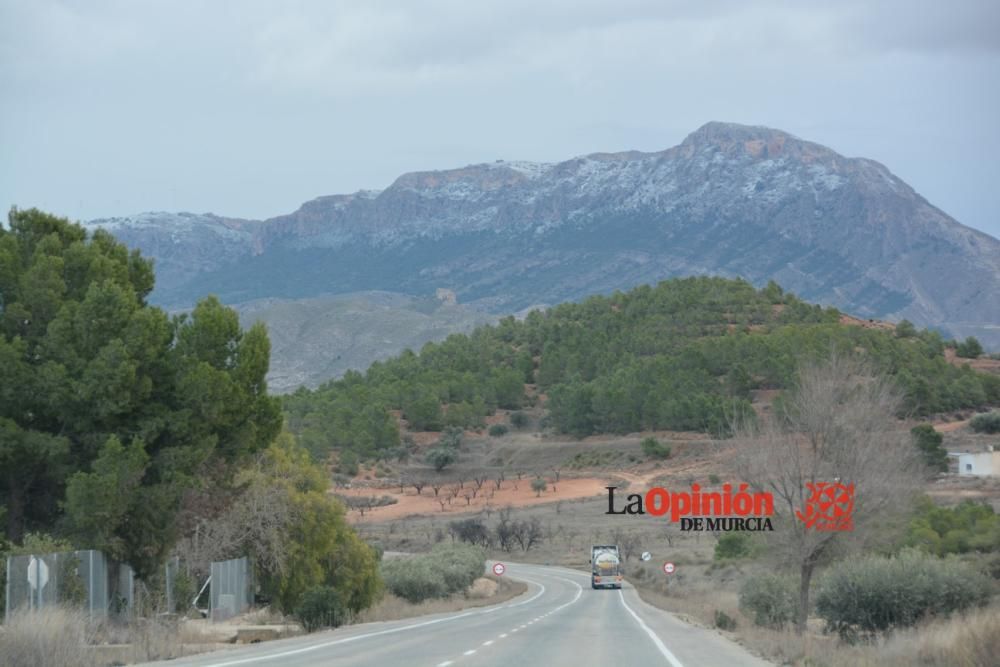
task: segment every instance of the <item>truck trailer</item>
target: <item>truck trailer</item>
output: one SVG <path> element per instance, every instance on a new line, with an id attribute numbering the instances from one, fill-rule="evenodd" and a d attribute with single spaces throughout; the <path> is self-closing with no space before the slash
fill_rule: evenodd
<path id="1" fill-rule="evenodd" d="M 623 580 L 623 570 L 621 562 L 621 555 L 617 545 L 593 545 L 591 551 L 592 589 L 604 588 L 621 589 Z"/>

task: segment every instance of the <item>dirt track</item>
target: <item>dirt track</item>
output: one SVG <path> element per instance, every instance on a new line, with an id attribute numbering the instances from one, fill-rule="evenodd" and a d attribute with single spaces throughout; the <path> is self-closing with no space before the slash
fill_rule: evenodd
<path id="1" fill-rule="evenodd" d="M 398 519 L 417 514 L 456 515 L 480 511 L 488 507 L 496 511 L 507 506 L 519 507 L 579 499 L 605 494 L 606 481 L 598 478 L 563 478 L 552 487 L 552 481 L 548 479 L 548 488 L 538 496 L 531 488 L 531 478 L 526 476 L 523 480 L 506 479 L 498 491 L 493 480 L 487 480 L 477 492 L 475 498 L 470 497 L 476 484 L 467 480 L 449 505 L 447 501 L 454 484 L 441 488 L 437 497 L 430 485 L 424 487 L 419 496 L 411 485 L 400 495 L 398 487 L 391 489 L 354 488 L 337 490 L 339 495 L 360 497 L 388 495 L 396 499 L 396 503 L 366 511 L 363 518 L 358 511 L 350 511 L 348 517 L 352 522 L 365 521 L 379 522 Z M 443 509 L 440 500 L 445 502 Z"/>

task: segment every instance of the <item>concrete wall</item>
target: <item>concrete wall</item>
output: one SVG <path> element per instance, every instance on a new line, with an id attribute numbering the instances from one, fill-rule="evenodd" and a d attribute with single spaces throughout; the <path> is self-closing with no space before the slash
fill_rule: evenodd
<path id="1" fill-rule="evenodd" d="M 992 476 L 996 476 L 1000 477 L 1000 451 L 995 452 L 967 453 L 958 454 L 958 471 L 960 475 Z"/>

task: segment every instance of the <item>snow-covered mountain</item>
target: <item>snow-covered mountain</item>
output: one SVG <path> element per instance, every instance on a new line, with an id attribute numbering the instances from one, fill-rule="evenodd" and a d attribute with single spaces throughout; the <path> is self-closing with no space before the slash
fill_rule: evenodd
<path id="1" fill-rule="evenodd" d="M 168 305 L 184 305 L 211 291 L 231 303 L 266 297 L 299 297 L 378 289 L 426 296 L 438 288 L 452 289 L 463 303 L 473 302 L 493 312 L 511 312 L 537 303 L 555 303 L 680 275 L 713 274 L 744 277 L 757 284 L 773 279 L 806 299 L 836 306 L 862 317 L 905 318 L 1000 346 L 1000 240 L 963 226 L 927 202 L 884 166 L 868 159 L 843 157 L 832 150 L 773 129 L 712 122 L 695 131 L 678 146 L 659 152 L 600 153 L 552 164 L 497 161 L 452 170 L 404 174 L 385 190 L 319 197 L 290 214 L 259 222 L 205 215 L 148 213 L 130 218 L 92 221 L 157 259 L 158 286 L 153 298 Z"/>

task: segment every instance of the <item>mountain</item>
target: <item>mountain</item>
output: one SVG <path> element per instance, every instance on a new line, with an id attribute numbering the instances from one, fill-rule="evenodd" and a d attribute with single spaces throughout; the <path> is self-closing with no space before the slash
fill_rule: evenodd
<path id="1" fill-rule="evenodd" d="M 741 276 L 758 285 L 772 279 L 807 300 L 835 306 L 862 317 L 911 320 L 920 325 L 938 327 L 955 336 L 975 335 L 992 347 L 1000 346 L 1000 240 L 962 225 L 933 206 L 879 162 L 849 157 L 775 129 L 711 122 L 691 134 L 679 145 L 660 152 L 599 153 L 551 164 L 500 161 L 452 170 L 404 174 L 385 190 L 319 197 L 290 214 L 262 221 L 181 214 L 152 214 L 94 222 L 157 259 L 158 286 L 153 298 L 166 305 L 182 306 L 211 291 L 231 303 L 263 298 L 299 298 L 379 289 L 427 297 L 440 287 L 453 290 L 461 302 L 494 312 L 510 312 L 538 303 L 556 303 L 683 275 Z"/>
<path id="2" fill-rule="evenodd" d="M 262 299 L 236 305 L 243 327 L 259 321 L 267 324 L 271 345 L 271 371 L 268 376 L 268 389 L 280 393 L 293 391 L 300 386 L 314 387 L 351 369 L 364 371 L 373 361 L 386 358 L 406 348 L 418 350 L 427 342 L 441 340 L 454 333 L 467 333 L 479 325 L 495 321 L 497 317 L 451 302 L 446 298 L 417 298 L 378 292 L 295 299 Z"/>

